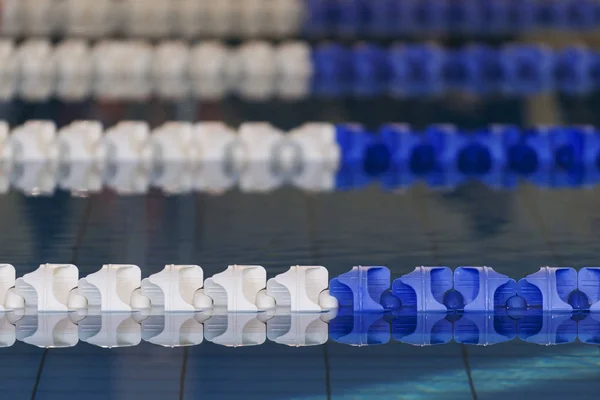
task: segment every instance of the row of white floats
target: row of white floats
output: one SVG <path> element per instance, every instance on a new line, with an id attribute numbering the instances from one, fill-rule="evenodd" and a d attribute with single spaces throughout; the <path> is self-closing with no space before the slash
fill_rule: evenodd
<path id="1" fill-rule="evenodd" d="M 147 123 L 135 121 L 122 122 L 106 130 L 96 121 L 77 121 L 59 130 L 52 121 L 30 121 L 11 130 L 5 122 L 0 122 L 0 192 L 7 192 L 11 186 L 29 195 L 52 194 L 57 184 L 63 189 L 78 192 L 93 192 L 102 190 L 104 185 L 121 194 L 144 194 L 152 186 L 173 194 L 195 191 L 221 192 L 237 185 L 244 191 L 267 191 L 284 184 L 291 184 L 306 190 L 330 190 L 335 187 L 335 175 L 338 169 L 341 151 L 336 139 L 335 126 L 325 123 L 310 123 L 286 133 L 266 123 L 244 123 L 236 130 L 218 122 L 169 122 L 152 130 Z"/>
<path id="2" fill-rule="evenodd" d="M 43 264 L 37 270 L 17 279 L 14 266 L 0 263 L 0 297 L 3 301 L 0 310 L 9 311 L 28 310 L 40 313 L 80 311 L 87 313 L 127 312 L 157 310 L 164 312 L 190 312 L 216 310 L 231 312 L 254 312 L 275 309 L 284 309 L 293 312 L 317 313 L 338 308 L 337 300 L 328 293 L 329 282 L 327 269 L 321 266 L 293 266 L 286 272 L 267 280 L 265 268 L 255 265 L 231 265 L 224 271 L 204 280 L 202 267 L 195 265 L 167 265 L 162 271 L 142 280 L 140 268 L 135 265 L 112 264 L 104 266 L 98 271 L 80 279 L 78 268 L 70 264 Z"/>
<path id="3" fill-rule="evenodd" d="M 206 41 L 191 45 L 181 41 L 164 41 L 154 45 L 142 40 L 103 40 L 92 45 L 85 40 L 69 39 L 54 45 L 47 39 L 30 39 L 17 46 L 11 39 L 0 40 L 0 100 L 7 100 L 17 96 L 30 101 L 43 101 L 55 96 L 68 101 L 78 101 L 94 96 L 106 99 L 141 100 L 154 95 L 165 98 L 182 98 L 192 95 L 201 99 L 218 99 L 230 92 L 249 99 L 262 100 L 273 96 L 292 99 L 303 98 L 309 94 L 313 69 L 310 46 L 305 42 L 291 41 L 275 45 L 262 41 L 249 41 L 238 47 L 229 47 L 218 41 Z"/>
<path id="4" fill-rule="evenodd" d="M 190 162 L 221 163 L 226 160 L 236 165 L 278 161 L 282 163 L 281 167 L 297 162 L 329 164 L 337 167 L 340 157 L 340 148 L 336 139 L 335 125 L 325 123 L 309 123 L 287 133 L 267 123 L 256 122 L 242 124 L 237 131 L 220 122 L 189 123 L 185 122 L 168 122 L 152 130 L 147 122 L 133 121 L 124 121 L 104 131 L 101 123 L 96 121 L 77 121 L 59 130 L 52 121 L 30 121 L 11 130 L 6 122 L 0 122 L 0 161 L 24 163 L 61 162 L 71 163 L 100 162 L 129 163 L 138 162 Z"/>
<path id="5" fill-rule="evenodd" d="M 301 26 L 304 5 L 301 0 L 141 0 L 2 0 L 0 32 L 6 35 L 53 35 L 60 34 L 73 36 L 102 37 L 114 34 L 155 38 L 166 37 L 173 35 L 191 38 L 202 36 L 218 37 L 231 36 L 253 37 L 259 35 L 278 37 L 297 34 Z"/>

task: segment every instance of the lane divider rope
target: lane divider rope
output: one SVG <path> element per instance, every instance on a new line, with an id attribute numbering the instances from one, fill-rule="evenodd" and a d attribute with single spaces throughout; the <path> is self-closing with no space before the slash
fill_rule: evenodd
<path id="1" fill-rule="evenodd" d="M 473 179 L 495 188 L 512 189 L 524 178 L 542 187 L 578 187 L 598 184 L 600 180 L 600 130 L 591 126 L 541 126 L 523 129 L 507 125 L 494 125 L 470 131 L 451 125 L 432 125 L 419 131 L 405 124 L 386 124 L 375 132 L 356 124 L 308 123 L 287 132 L 261 122 L 245 123 L 234 129 L 220 122 L 168 122 L 153 129 L 143 121 L 124 121 L 106 130 L 99 121 L 77 121 L 58 129 L 52 121 L 31 121 L 11 129 L 6 122 L 0 122 L 0 192 L 7 192 L 11 187 L 30 195 L 52 194 L 56 187 L 81 194 L 101 191 L 106 186 L 122 194 L 144 194 L 153 186 L 173 195 L 195 191 L 221 193 L 236 186 L 243 192 L 269 192 L 287 184 L 309 191 L 328 191 L 358 189 L 376 181 L 387 191 L 405 188 L 418 181 L 424 181 L 432 187 L 451 188 Z"/>
<path id="2" fill-rule="evenodd" d="M 162 41 L 154 45 L 142 40 L 103 40 L 92 45 L 84 40 L 70 39 L 54 45 L 47 39 L 31 39 L 17 45 L 11 40 L 0 40 L 0 99 L 9 100 L 17 96 L 29 101 L 44 101 L 54 96 L 69 101 L 80 101 L 92 96 L 106 99 L 139 101 L 155 96 L 170 99 L 179 99 L 191 96 L 206 100 L 219 99 L 227 95 L 236 95 L 248 100 L 263 101 L 272 98 L 297 100 L 312 96 L 336 97 L 343 96 L 365 97 L 386 95 L 399 98 L 418 96 L 435 96 L 454 91 L 465 92 L 481 96 L 495 94 L 518 96 L 554 91 L 577 95 L 589 94 L 600 88 L 600 51 L 577 45 L 556 50 L 541 44 L 512 44 L 496 47 L 475 44 L 456 49 L 448 49 L 432 44 L 394 44 L 386 48 L 369 42 L 350 46 L 330 42 L 312 46 L 299 40 L 273 44 L 262 41 L 250 41 L 238 46 L 228 46 L 218 41 L 208 41 L 190 45 L 180 41 Z"/>
<path id="3" fill-rule="evenodd" d="M 268 333 L 270 340 L 287 345 L 300 346 L 324 344 L 330 338 L 338 342 L 355 345 L 381 344 L 390 341 L 390 331 L 396 340 L 415 345 L 429 345 L 449 342 L 452 338 L 459 343 L 486 345 L 508 341 L 518 337 L 523 340 L 547 345 L 574 341 L 578 337 L 583 342 L 597 345 L 600 329 L 600 268 L 562 268 L 542 267 L 538 272 L 516 281 L 487 267 L 421 267 L 391 282 L 389 268 L 382 266 L 359 266 L 330 280 L 324 266 L 292 266 L 288 271 L 267 280 L 266 270 L 260 265 L 231 265 L 224 271 L 206 279 L 199 265 L 168 265 L 160 272 L 143 279 L 137 265 L 110 264 L 80 279 L 77 266 L 69 264 L 43 264 L 36 270 L 17 279 L 15 268 L 9 264 L 0 264 L 0 296 L 3 300 L 0 319 L 0 347 L 12 346 L 19 332 L 19 340 L 42 347 L 71 347 L 81 340 L 103 347 L 136 346 L 142 339 L 169 347 L 199 344 L 203 339 L 230 346 L 263 344 Z M 117 325 L 117 333 L 109 331 Z"/>

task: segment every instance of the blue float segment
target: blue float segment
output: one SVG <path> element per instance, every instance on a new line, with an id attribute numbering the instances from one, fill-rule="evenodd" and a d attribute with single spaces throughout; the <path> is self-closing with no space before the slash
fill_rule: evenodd
<path id="1" fill-rule="evenodd" d="M 353 48 L 351 61 L 352 71 L 352 84 L 350 90 L 356 97 L 381 95 L 386 92 L 388 87 L 390 76 L 390 70 L 388 60 L 387 51 L 378 46 L 370 44 L 361 44 Z"/>
<path id="2" fill-rule="evenodd" d="M 546 1 L 538 2 L 535 12 L 535 21 L 537 26 L 546 29 L 550 28 L 559 29 L 563 29 L 567 26 L 566 3 L 564 0 L 550 0 Z"/>
<path id="3" fill-rule="evenodd" d="M 454 340 L 459 343 L 475 345 L 491 345 L 512 340 L 516 337 L 517 327 L 517 321 L 511 318 L 506 315 L 489 313 L 474 313 L 472 314 L 463 314 L 460 319 L 454 322 Z"/>
<path id="4" fill-rule="evenodd" d="M 448 31 L 459 34 L 471 34 L 482 31 L 482 9 L 478 3 L 481 0 L 465 0 L 461 1 L 449 0 L 443 0 L 442 9 L 444 18 L 443 25 Z"/>
<path id="5" fill-rule="evenodd" d="M 530 129 L 522 132 L 518 128 L 509 126 L 503 126 L 495 128 L 502 132 L 504 137 L 507 154 L 507 162 L 510 170 L 518 174 L 535 178 L 538 174 L 541 175 L 545 172 L 550 170 L 553 164 L 553 154 L 547 128 L 542 127 Z"/>
<path id="6" fill-rule="evenodd" d="M 508 32 L 515 34 L 519 32 L 523 32 L 528 31 L 536 27 L 536 16 L 535 16 L 537 0 L 521 0 L 517 1 L 511 1 L 507 3 L 509 8 L 508 13 Z"/>
<path id="7" fill-rule="evenodd" d="M 554 52 L 549 48 L 540 46 L 528 45 L 520 45 L 516 46 L 509 46 L 502 49 L 500 54 L 500 58 L 504 76 L 503 92 L 511 94 L 526 94 L 537 93 L 551 89 L 553 84 Z"/>
<path id="8" fill-rule="evenodd" d="M 496 50 L 484 45 L 471 45 L 457 50 L 448 50 L 444 59 L 444 66 L 443 75 L 446 86 L 451 89 L 462 90 L 466 90 L 473 93 L 485 94 L 494 88 L 498 88 L 500 81 L 498 55 Z"/>
<path id="9" fill-rule="evenodd" d="M 416 267 L 414 271 L 395 280 L 392 285 L 392 292 L 394 296 L 400 299 L 403 309 L 408 310 L 413 309 L 419 312 L 447 312 L 447 307 L 443 304 L 445 292 L 452 289 L 452 270 L 446 267 Z"/>
<path id="10" fill-rule="evenodd" d="M 338 314 L 334 319 L 329 322 L 329 338 L 337 342 L 356 346 L 375 345 L 388 343 L 390 339 L 390 326 L 388 322 L 384 320 L 382 314 L 370 314 L 358 313 L 356 314 Z"/>
<path id="11" fill-rule="evenodd" d="M 366 34 L 375 37 L 394 37 L 402 33 L 405 24 L 402 23 L 402 19 L 404 15 L 402 7 L 402 2 L 395 0 L 382 0 L 378 1 L 367 1 L 366 4 L 369 9 L 368 17 L 365 23 L 365 30 Z"/>
<path id="12" fill-rule="evenodd" d="M 581 46 L 572 46 L 564 49 L 555 54 L 555 61 L 554 72 L 556 87 L 563 92 L 570 94 L 582 94 L 590 92 L 593 88 L 593 83 L 592 76 L 594 60 L 592 53 L 588 48 Z"/>
<path id="13" fill-rule="evenodd" d="M 446 160 L 444 164 L 448 163 L 449 167 L 445 168 L 446 174 L 448 176 L 455 174 L 461 175 L 465 178 L 476 178 L 491 186 L 501 186 L 505 169 L 506 161 L 506 154 L 503 135 L 494 130 L 488 129 L 482 129 L 471 134 L 467 134 L 460 132 L 453 136 L 447 135 L 446 140 L 448 150 L 443 153 Z"/>
<path id="14" fill-rule="evenodd" d="M 347 48 L 338 44 L 327 43 L 316 47 L 312 52 L 312 64 L 313 68 L 312 83 L 312 92 L 318 96 L 331 96 L 336 97 L 344 95 L 348 93 L 352 77 L 351 54 Z"/>
<path id="15" fill-rule="evenodd" d="M 337 191 L 354 190 L 359 189 L 369 184 L 373 178 L 366 173 L 363 165 L 358 163 L 346 163 L 340 165 L 336 175 L 335 187 Z"/>
<path id="16" fill-rule="evenodd" d="M 351 309 L 359 313 L 376 313 L 384 311 L 381 301 L 382 294 L 390 287 L 390 272 L 387 267 L 379 266 L 358 266 L 352 268 L 352 270 L 331 280 L 329 288 L 330 294 L 338 300 L 340 309 Z"/>
<path id="17" fill-rule="evenodd" d="M 454 133 L 450 127 L 447 131 L 443 126 L 434 126 L 421 133 L 415 132 L 406 124 L 390 124 L 382 127 L 379 133 L 379 141 L 389 149 L 390 155 L 390 171 L 383 176 L 383 183 L 385 187 L 396 187 L 410 185 L 416 178 L 425 178 L 431 186 L 438 186 L 445 181 L 442 159 L 446 157 L 446 150 L 451 144 Z"/>
<path id="18" fill-rule="evenodd" d="M 402 314 L 397 316 L 392 322 L 392 336 L 395 340 L 400 342 L 418 346 L 426 346 L 444 344 L 448 343 L 452 340 L 453 332 L 452 322 L 446 319 L 446 314 L 438 313 L 415 313 L 413 314 Z"/>
<path id="19" fill-rule="evenodd" d="M 584 142 L 583 149 L 584 171 L 584 178 L 582 184 L 588 185 L 597 184 L 600 180 L 600 132 L 595 128 L 591 126 L 577 128 L 583 131 Z"/>
<path id="20" fill-rule="evenodd" d="M 389 168 L 381 177 L 381 182 L 382 186 L 388 189 L 395 189 L 410 186 L 414 180 L 414 176 L 408 168 L 408 155 L 407 148 L 412 148 L 419 140 L 418 136 L 414 134 L 409 124 L 388 124 L 381 127 L 378 137 L 379 143 L 385 146 L 389 154 Z"/>
<path id="21" fill-rule="evenodd" d="M 568 186 L 578 186 L 583 184 L 586 180 L 586 165 L 594 164 L 598 153 L 599 144 L 600 138 L 595 129 L 591 127 L 553 127 L 549 132 L 554 159 L 554 185 L 559 187 Z"/>
<path id="22" fill-rule="evenodd" d="M 594 29 L 600 22 L 600 4 L 593 0 L 578 0 L 576 1 L 572 1 L 562 2 L 564 3 L 562 12 L 565 18 L 566 28 L 575 30 L 584 31 Z"/>
<path id="23" fill-rule="evenodd" d="M 578 277 L 578 289 L 587 296 L 590 311 L 595 312 L 600 310 L 600 268 L 594 268 L 586 267 L 579 270 Z"/>
<path id="24" fill-rule="evenodd" d="M 462 294 L 465 302 L 464 311 L 483 312 L 492 312 L 497 308 L 506 308 L 508 299 L 516 295 L 517 289 L 517 285 L 515 281 L 507 276 L 494 271 L 492 267 L 459 267 L 454 272 L 454 289 Z"/>
<path id="25" fill-rule="evenodd" d="M 390 72 L 389 90 L 392 95 L 409 95 L 414 96 L 435 94 L 443 92 L 444 88 L 444 78 L 443 73 L 445 62 L 446 52 L 441 48 L 431 45 L 395 45 L 388 49 L 388 61 Z"/>
<path id="26" fill-rule="evenodd" d="M 444 24 L 445 20 L 443 5 L 443 1 L 439 0 L 404 0 L 406 13 L 409 15 L 407 30 L 411 33 L 421 32 L 436 33 L 440 33 L 446 31 Z"/>
<path id="27" fill-rule="evenodd" d="M 578 321 L 578 339 L 583 343 L 596 345 L 600 345 L 600 315 L 593 313 L 591 313 L 587 315 L 586 314 L 584 319 Z"/>
<path id="28" fill-rule="evenodd" d="M 560 268 L 542 267 L 539 271 L 519 280 L 518 285 L 518 294 L 526 300 L 529 309 L 539 309 L 545 311 L 562 311 L 569 312 L 573 310 L 572 306 L 568 302 L 569 295 L 578 288 L 578 273 L 572 268 Z"/>
<path id="29" fill-rule="evenodd" d="M 305 21 L 303 29 L 305 35 L 309 36 L 320 37 L 328 34 L 331 27 L 331 1 L 315 0 L 304 0 L 304 21 Z"/>
<path id="30" fill-rule="evenodd" d="M 336 132 L 336 140 L 340 149 L 340 163 L 343 164 L 362 163 L 365 158 L 367 150 L 374 142 L 374 135 L 368 132 L 359 124 L 339 124 L 335 126 Z"/>
<path id="31" fill-rule="evenodd" d="M 480 13 L 482 31 L 489 34 L 507 34 L 510 30 L 509 26 L 510 14 L 510 4 L 505 0 L 479 0 L 478 2 L 481 10 Z"/>
<path id="32" fill-rule="evenodd" d="M 563 127 L 552 127 L 548 130 L 554 158 L 554 165 L 559 169 L 570 171 L 581 168 L 584 162 L 584 153 L 585 137 L 587 133 L 584 129 Z"/>
<path id="33" fill-rule="evenodd" d="M 522 318 L 518 320 L 517 331 L 518 338 L 527 342 L 543 345 L 553 345 L 571 343 L 575 341 L 577 337 L 578 327 L 577 321 L 573 319 L 571 314 L 556 314 L 537 312 L 529 312 Z"/>
<path id="34" fill-rule="evenodd" d="M 345 37 L 354 37 L 361 34 L 363 16 L 366 11 L 363 0 L 347 0 L 343 1 L 337 0 L 329 0 L 332 17 L 331 19 L 332 25 L 331 29 L 336 36 Z"/>

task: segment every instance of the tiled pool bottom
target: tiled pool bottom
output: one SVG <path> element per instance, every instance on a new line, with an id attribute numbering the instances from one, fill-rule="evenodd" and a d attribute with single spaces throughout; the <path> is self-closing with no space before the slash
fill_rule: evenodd
<path id="1" fill-rule="evenodd" d="M 347 271 L 352 265 L 388 265 L 394 278 L 411 271 L 417 265 L 489 265 L 517 279 L 535 271 L 542 265 L 598 266 L 599 189 L 551 190 L 521 184 L 515 191 L 497 191 L 474 183 L 449 191 L 433 191 L 417 185 L 402 193 L 386 193 L 375 187 L 355 192 L 313 194 L 284 189 L 268 194 L 244 194 L 234 191 L 219 195 L 201 194 L 167 197 L 154 193 L 138 197 L 123 197 L 107 192 L 82 199 L 62 192 L 50 198 L 26 198 L 16 192 L 0 197 L 0 213 L 5 227 L 0 232 L 0 261 L 14 264 L 19 276 L 36 268 L 41 262 L 75 263 L 84 275 L 95 271 L 104 263 L 132 263 L 141 266 L 144 276 L 160 271 L 168 262 L 201 264 L 208 276 L 221 271 L 230 263 L 263 264 L 272 275 L 286 271 L 292 264 L 325 265 L 333 276 Z M 0 350 L 2 399 L 63 399 L 79 397 L 94 399 L 193 399 L 197 398 L 292 399 L 479 399 L 596 398 L 600 388 L 600 347 L 581 344 L 542 346 L 516 341 L 484 347 L 452 343 L 441 346 L 422 347 L 393 342 L 380 346 L 353 347 L 329 341 L 326 345 L 302 348 L 287 347 L 267 340 L 262 346 L 230 348 L 204 341 L 201 345 L 184 348 L 164 348 L 142 341 L 138 346 L 106 350 L 84 343 L 68 349 L 40 349 L 18 341 L 14 346 Z"/>
<path id="2" fill-rule="evenodd" d="M 458 344 L 430 347 L 416 347 L 399 344 L 367 347 L 351 347 L 333 343 L 318 347 L 296 348 L 267 343 L 263 346 L 230 348 L 205 343 L 201 346 L 170 349 L 144 343 L 136 347 L 107 350 L 83 344 L 73 348 L 43 350 L 20 344 L 3 353 L 2 379 L 3 397 L 19 399 L 31 398 L 34 392 L 37 399 L 61 399 L 81 397 L 92 399 L 120 399 L 137 398 L 158 399 L 197 398 L 232 399 L 236 398 L 259 399 L 467 399 L 543 398 L 554 399 L 574 398 L 595 399 L 600 388 L 597 380 L 600 354 L 597 347 L 579 345 L 551 347 L 524 345 L 518 341 L 487 347 L 462 346 Z"/>

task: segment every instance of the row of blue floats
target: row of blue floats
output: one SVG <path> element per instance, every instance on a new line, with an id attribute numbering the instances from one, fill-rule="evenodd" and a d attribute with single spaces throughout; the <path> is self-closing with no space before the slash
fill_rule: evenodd
<path id="1" fill-rule="evenodd" d="M 453 186 L 465 180 L 476 179 L 494 187 L 514 188 L 519 179 L 526 179 L 542 186 L 575 186 L 600 183 L 600 130 L 590 126 L 557 127 L 553 126 L 522 129 L 512 126 L 499 125 L 468 132 L 452 125 L 434 125 L 422 131 L 417 131 L 405 124 L 391 124 L 381 127 L 378 133 L 369 132 L 360 125 L 342 124 L 336 126 L 337 140 L 341 155 L 341 164 L 336 183 L 337 189 L 349 189 L 362 187 L 377 178 L 385 188 L 392 189 L 411 185 L 414 181 L 423 180 L 432 186 Z"/>
<path id="2" fill-rule="evenodd" d="M 597 90 L 600 86 L 600 52 L 583 46 L 572 46 L 557 50 L 544 45 L 528 44 L 514 44 L 498 47 L 476 44 L 454 49 L 448 49 L 432 44 L 396 44 L 386 48 L 369 42 L 350 47 L 335 43 L 323 43 L 312 49 L 313 94 L 320 96 L 339 96 L 343 95 L 370 96 L 380 95 L 403 96 L 428 96 L 439 95 L 452 89 L 482 95 L 497 93 L 507 95 L 525 95 L 556 90 L 569 94 L 578 95 Z"/>
<path id="3" fill-rule="evenodd" d="M 376 0 L 305 0 L 303 9 L 305 16 L 304 31 L 307 36 L 362 36 L 393 37 L 399 35 L 426 34 L 478 34 L 482 35 L 505 34 L 511 35 L 543 29 L 555 29 L 579 31 L 593 29 L 600 25 L 600 5 L 592 0 Z"/>
<path id="4" fill-rule="evenodd" d="M 389 269 L 383 266 L 360 266 L 331 280 L 329 292 L 339 301 L 338 315 L 330 322 L 329 333 L 331 339 L 351 344 L 375 344 L 389 341 L 391 321 L 391 335 L 398 341 L 422 345 L 447 343 L 453 339 L 458 342 L 472 344 L 494 344 L 518 338 L 535 343 L 548 344 L 568 343 L 577 340 L 600 345 L 600 268 L 584 268 L 580 269 L 544 267 L 537 272 L 517 281 L 488 267 L 459 267 L 454 270 L 443 266 L 417 267 L 414 271 L 391 282 Z"/>

